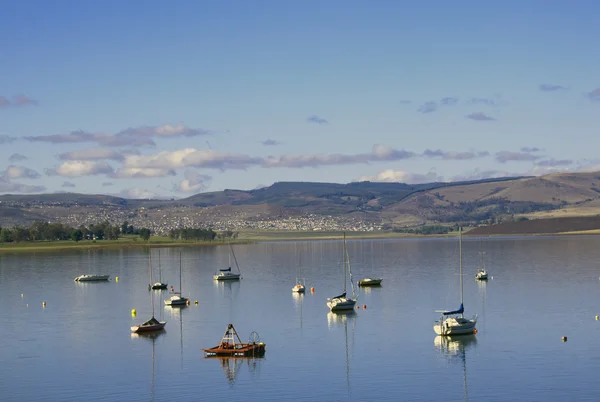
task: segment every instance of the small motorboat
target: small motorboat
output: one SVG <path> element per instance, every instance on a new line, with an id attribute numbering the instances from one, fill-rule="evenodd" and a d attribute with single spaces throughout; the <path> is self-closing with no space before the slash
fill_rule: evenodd
<path id="1" fill-rule="evenodd" d="M 162 290 L 167 289 L 168 284 L 166 283 L 157 282 L 152 285 L 149 285 L 149 287 L 153 290 Z"/>
<path id="2" fill-rule="evenodd" d="M 232 323 L 228 325 L 227 329 L 219 345 L 207 349 L 203 349 L 205 353 L 205 357 L 221 357 L 225 356 L 232 357 L 262 357 L 265 352 L 265 343 L 260 341 L 258 333 L 252 332 L 248 343 L 242 343 Z"/>
<path id="3" fill-rule="evenodd" d="M 158 321 L 153 315 L 152 318 L 145 322 L 137 326 L 132 326 L 131 329 L 132 333 L 150 332 L 163 330 L 166 324 L 166 321 Z"/>
<path id="4" fill-rule="evenodd" d="M 358 286 L 380 286 L 383 279 L 381 278 L 365 278 L 363 279 L 358 281 Z"/>
<path id="5" fill-rule="evenodd" d="M 488 278 L 488 274 L 486 270 L 484 269 L 479 269 L 477 273 L 476 274 L 475 278 L 478 280 L 487 280 Z"/>
<path id="6" fill-rule="evenodd" d="M 79 276 L 74 279 L 74 281 L 80 282 L 95 281 L 108 281 L 110 276 L 111 275 L 93 275 L 85 274 Z"/>

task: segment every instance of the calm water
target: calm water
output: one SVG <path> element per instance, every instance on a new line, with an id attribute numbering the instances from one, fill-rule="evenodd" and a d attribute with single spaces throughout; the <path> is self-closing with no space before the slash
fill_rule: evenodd
<path id="1" fill-rule="evenodd" d="M 326 298 L 339 294 L 343 288 L 342 245 L 340 241 L 288 242 L 234 246 L 244 279 L 231 283 L 214 283 L 211 276 L 216 269 L 228 266 L 228 248 L 222 247 L 160 249 L 163 279 L 179 288 L 179 252 L 182 256 L 183 293 L 199 303 L 179 310 L 164 306 L 168 292 L 154 291 L 156 316 L 167 320 L 166 332 L 154 338 L 131 336 L 130 326 L 144 321 L 151 315 L 147 250 L 89 251 L 56 254 L 0 255 L 0 393 L 3 401 L 179 400 L 345 401 L 349 400 L 540 401 L 598 400 L 595 383 L 600 362 L 598 343 L 600 306 L 600 237 L 486 238 L 483 244 L 491 280 L 479 284 L 473 279 L 479 263 L 480 241 L 464 238 L 464 294 L 466 315 L 479 314 L 477 336 L 447 342 L 436 337 L 431 325 L 438 317 L 434 310 L 459 307 L 458 245 L 455 239 L 356 240 L 347 242 L 355 280 L 368 275 L 384 277 L 382 288 L 357 289 L 361 308 L 351 315 L 333 315 L 325 305 Z M 268 347 L 264 359 L 246 360 L 205 359 L 200 348 L 215 346 L 231 321 L 244 341 L 255 330 Z M 316 288 L 300 297 L 291 293 L 298 269 L 298 249 L 308 288 Z M 72 278 L 83 273 L 111 274 L 109 283 L 75 283 Z M 151 250 L 155 276 L 158 272 L 158 249 Z"/>

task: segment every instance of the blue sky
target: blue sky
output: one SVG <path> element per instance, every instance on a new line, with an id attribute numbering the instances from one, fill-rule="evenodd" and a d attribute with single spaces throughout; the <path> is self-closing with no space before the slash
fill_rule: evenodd
<path id="1" fill-rule="evenodd" d="M 128 197 L 184 197 L 200 192 L 226 189 L 251 189 L 281 181 L 349 182 L 363 180 L 415 183 L 556 172 L 600 170 L 598 128 L 600 121 L 600 54 L 598 50 L 600 3 L 594 1 L 416 2 L 382 1 L 173 1 L 22 1 L 2 2 L 0 20 L 0 193 L 76 192 L 113 194 Z"/>

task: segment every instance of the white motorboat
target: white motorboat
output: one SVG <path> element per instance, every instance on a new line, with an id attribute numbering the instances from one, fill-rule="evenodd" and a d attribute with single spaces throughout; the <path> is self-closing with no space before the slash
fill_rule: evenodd
<path id="1" fill-rule="evenodd" d="M 164 303 L 169 306 L 184 306 L 188 304 L 189 303 L 189 299 L 183 296 L 181 292 L 182 288 L 182 281 L 181 277 L 182 265 L 182 256 L 180 252 L 180 291 L 178 292 L 173 291 L 173 296 L 166 300 L 164 300 Z"/>
<path id="2" fill-rule="evenodd" d="M 344 279 L 344 291 L 341 295 L 337 296 L 327 299 L 327 306 L 333 311 L 353 310 L 356 304 L 357 298 L 352 277 L 351 267 L 347 250 L 345 233 L 344 232 L 343 246 L 344 244 L 343 251 Z M 346 287 L 347 277 L 346 271 L 349 271 L 350 280 L 353 294 L 352 298 L 347 297 Z"/>
<path id="3" fill-rule="evenodd" d="M 365 278 L 363 279 L 358 281 L 358 286 L 380 286 L 383 279 L 381 278 Z"/>
<path id="4" fill-rule="evenodd" d="M 80 282 L 95 281 L 108 281 L 110 277 L 110 275 L 93 275 L 85 274 L 79 276 L 74 279 L 74 281 Z"/>
<path id="5" fill-rule="evenodd" d="M 464 317 L 463 290 L 462 263 L 462 227 L 459 230 L 459 261 L 460 292 L 460 305 L 459 309 L 453 311 L 441 310 L 436 310 L 442 314 L 440 318 L 433 327 L 436 334 L 444 336 L 472 334 L 476 332 L 477 315 L 470 319 Z"/>

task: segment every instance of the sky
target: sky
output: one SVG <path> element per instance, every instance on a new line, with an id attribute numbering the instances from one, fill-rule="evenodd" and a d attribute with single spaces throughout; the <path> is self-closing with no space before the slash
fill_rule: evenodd
<path id="1" fill-rule="evenodd" d="M 282 181 L 305 181 L 347 183 L 363 180 L 411 183 L 600 170 L 600 101 L 599 2 L 587 0 L 421 2 L 336 0 L 320 1 L 157 1 L 2 0 L 0 9 L 0 194 L 72 192 L 115 195 L 128 198 L 184 198 L 197 193 L 232 189 L 251 190 Z"/>

